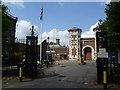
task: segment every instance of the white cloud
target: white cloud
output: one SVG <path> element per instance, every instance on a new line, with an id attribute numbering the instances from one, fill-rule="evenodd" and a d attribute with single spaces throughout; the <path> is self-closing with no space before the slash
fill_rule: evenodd
<path id="1" fill-rule="evenodd" d="M 52 29 L 51 31 L 47 33 L 47 32 L 42 33 L 42 40 L 44 40 L 48 38 L 49 37 L 50 37 L 49 42 L 52 42 L 50 41 L 54 42 L 53 41 L 56 42 L 56 39 L 60 39 L 60 44 L 63 45 L 68 45 L 69 38 L 69 34 L 67 30 L 61 31 L 56 30 L 58 29 Z"/>
<path id="2" fill-rule="evenodd" d="M 60 39 L 60 42 L 63 46 L 63 44 L 68 45 L 69 38 L 68 37 L 68 31 L 67 30 L 61 31 L 56 30 L 58 29 L 52 29 L 51 31 L 47 33 L 47 32 L 42 33 L 42 41 L 48 39 L 46 38 L 50 37 L 50 40 L 48 41 L 52 42 L 50 41 L 54 42 L 52 41 L 56 42 L 56 39 Z M 31 22 L 23 20 L 22 20 L 18 22 L 17 21 L 16 28 L 16 32 L 15 37 L 17 37 L 19 39 L 26 39 L 26 35 L 27 36 L 31 34 L 31 30 L 30 30 L 32 26 Z M 36 33 L 35 32 L 35 36 L 37 32 L 38 35 L 38 27 L 35 25 L 34 25 Z M 38 40 L 38 45 L 40 42 L 41 38 L 39 35 Z"/>
<path id="3" fill-rule="evenodd" d="M 46 32 L 42 33 L 42 41 L 45 40 L 47 40 L 48 37 L 50 37 L 49 42 L 53 41 L 56 42 L 56 39 L 60 39 L 60 44 L 63 45 L 64 44 L 65 45 L 69 45 L 69 35 L 68 30 L 58 31 L 58 30 L 54 28 L 55 29 L 53 29 L 48 32 Z M 30 35 L 31 34 L 31 30 L 30 30 L 32 26 L 31 22 L 25 21 L 26 20 L 22 20 L 18 22 L 17 21 L 16 28 L 16 37 L 19 39 L 25 39 L 27 35 Z M 89 31 L 83 32 L 81 35 L 82 38 L 87 38 L 96 37 L 94 35 L 93 28 L 94 28 L 98 25 L 98 21 L 96 24 L 91 26 Z M 37 32 L 38 35 L 38 28 L 35 24 L 34 26 L 36 31 L 35 36 Z M 40 42 L 40 35 L 38 38 L 38 45 Z"/>
<path id="4" fill-rule="evenodd" d="M 25 21 L 26 20 L 22 20 L 18 22 L 17 21 L 16 28 L 16 32 L 15 37 L 17 37 L 19 39 L 26 39 L 26 36 L 31 34 L 31 30 L 29 30 L 33 27 L 32 26 L 31 22 Z M 35 31 L 35 35 L 36 33 L 38 29 L 39 28 L 35 25 L 34 24 Z"/>
<path id="5" fill-rule="evenodd" d="M 97 23 L 91 26 L 89 31 L 84 32 L 81 34 L 81 38 L 91 38 L 95 37 L 95 32 L 94 34 L 93 30 L 97 25 L 98 27 L 98 21 Z"/>
<path id="6" fill-rule="evenodd" d="M 63 45 L 64 44 L 65 45 L 69 45 L 69 35 L 68 30 L 59 31 L 56 29 L 52 29 L 51 31 L 47 33 L 47 32 L 42 33 L 42 41 L 48 38 L 49 36 L 50 38 L 49 42 L 50 40 L 50 42 L 54 40 L 55 43 L 55 40 L 59 38 L 60 39 L 60 43 Z M 91 26 L 89 31 L 83 32 L 81 35 L 82 38 L 91 38 L 95 37 L 95 33 L 93 31 L 93 27 L 94 29 L 97 25 L 98 27 L 98 21 L 97 23 Z"/>

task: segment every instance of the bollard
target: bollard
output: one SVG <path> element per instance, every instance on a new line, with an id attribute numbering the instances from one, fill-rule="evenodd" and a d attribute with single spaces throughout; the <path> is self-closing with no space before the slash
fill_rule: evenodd
<path id="1" fill-rule="evenodd" d="M 23 72 L 22 68 L 23 69 L 20 65 L 19 72 L 19 81 L 22 82 L 22 70 Z"/>
<path id="2" fill-rule="evenodd" d="M 106 88 L 107 90 L 107 73 L 106 68 L 107 68 L 105 64 L 103 67 L 104 68 L 103 73 L 103 82 L 104 86 L 103 84 L 105 90 Z"/>
<path id="3" fill-rule="evenodd" d="M 19 73 L 19 81 L 22 82 L 23 69 L 23 64 L 19 64 L 18 67 L 19 72 L 18 70 Z"/>

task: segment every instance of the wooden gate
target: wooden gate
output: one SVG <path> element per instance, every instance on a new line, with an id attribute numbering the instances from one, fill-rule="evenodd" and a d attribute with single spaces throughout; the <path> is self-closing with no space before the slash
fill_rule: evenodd
<path id="1" fill-rule="evenodd" d="M 86 47 L 85 50 L 84 54 L 85 52 L 84 56 L 85 54 L 85 60 L 92 60 L 92 52 L 90 47 Z"/>

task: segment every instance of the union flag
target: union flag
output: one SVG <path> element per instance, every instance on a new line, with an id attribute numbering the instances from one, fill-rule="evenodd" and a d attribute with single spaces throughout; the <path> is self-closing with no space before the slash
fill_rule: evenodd
<path id="1" fill-rule="evenodd" d="M 43 16 L 43 7 L 40 12 L 40 20 L 42 20 Z"/>

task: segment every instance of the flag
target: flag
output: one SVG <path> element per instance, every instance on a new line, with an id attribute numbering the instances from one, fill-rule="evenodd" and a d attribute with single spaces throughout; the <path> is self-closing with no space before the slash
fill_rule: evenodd
<path id="1" fill-rule="evenodd" d="M 43 7 L 40 12 L 40 20 L 42 20 L 43 14 Z"/>

